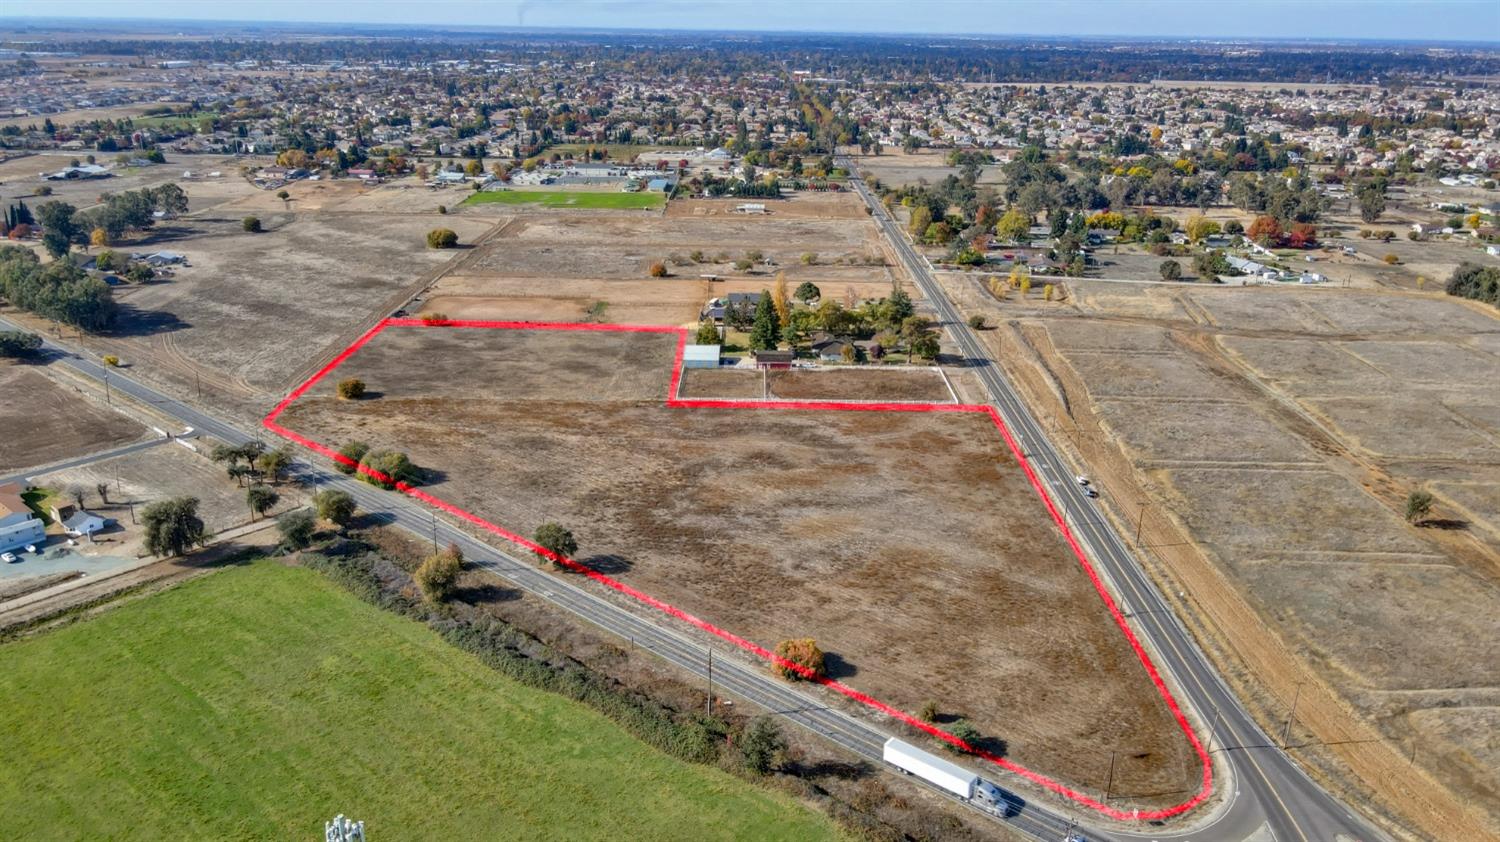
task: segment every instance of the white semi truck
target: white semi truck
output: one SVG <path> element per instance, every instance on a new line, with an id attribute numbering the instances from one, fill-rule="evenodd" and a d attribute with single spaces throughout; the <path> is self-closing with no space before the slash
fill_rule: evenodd
<path id="1" fill-rule="evenodd" d="M 905 773 L 919 777 L 965 800 L 975 800 L 1004 811 L 1011 805 L 997 787 L 973 773 L 951 762 L 895 738 L 890 738 L 884 744 L 883 759 Z"/>

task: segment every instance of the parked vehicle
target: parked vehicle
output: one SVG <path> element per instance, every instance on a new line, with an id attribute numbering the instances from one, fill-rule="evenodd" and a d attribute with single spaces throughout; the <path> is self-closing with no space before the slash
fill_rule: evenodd
<path id="1" fill-rule="evenodd" d="M 1007 806 L 1007 801 L 997 787 L 958 765 L 895 738 L 889 738 L 884 745 L 883 759 L 905 773 L 919 777 L 965 800 L 974 800 L 1003 809 Z"/>
<path id="2" fill-rule="evenodd" d="M 16 563 L 19 559 L 13 552 L 6 552 L 0 555 L 0 561 L 7 563 Z"/>
<path id="3" fill-rule="evenodd" d="M 1091 482 L 1089 478 L 1085 476 L 1080 475 L 1075 477 L 1076 482 L 1081 486 L 1085 487 L 1089 486 Z"/>
<path id="4" fill-rule="evenodd" d="M 1092 498 L 1096 498 L 1099 496 L 1097 491 L 1092 487 L 1087 486 L 1083 488 L 1083 492 L 1087 497 Z"/>

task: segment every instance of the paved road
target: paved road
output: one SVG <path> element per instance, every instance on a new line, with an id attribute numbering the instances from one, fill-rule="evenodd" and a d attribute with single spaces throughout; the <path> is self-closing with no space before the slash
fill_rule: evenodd
<path id="1" fill-rule="evenodd" d="M 1230 780 L 1216 779 L 1216 787 L 1233 787 L 1231 803 L 1210 829 L 1174 834 L 1168 825 L 1150 838 L 1241 840 L 1266 825 L 1279 842 L 1385 838 L 1315 783 L 1263 732 L 1210 665 L 1114 529 L 1074 479 L 1072 471 L 932 274 L 930 264 L 911 246 L 904 233 L 862 181 L 852 161 L 841 162 L 854 176 L 851 181 L 904 265 L 944 325 L 955 346 L 972 365 L 1010 430 L 1040 475 L 1069 524 L 1131 618 L 1133 630 L 1152 651 L 1155 664 L 1174 686 L 1174 695 L 1197 712 L 1200 722 L 1211 724 L 1214 753 L 1228 762 Z"/>
<path id="2" fill-rule="evenodd" d="M 343 489 L 352 495 L 362 511 L 440 545 L 458 543 L 468 561 L 494 572 L 516 586 L 564 608 L 599 627 L 707 680 L 711 653 L 703 644 L 651 619 L 637 615 L 539 567 L 533 560 L 503 552 L 438 517 L 433 510 L 406 495 L 384 490 L 305 461 L 297 461 L 288 473 L 296 479 L 317 487 Z M 716 694 L 727 693 L 772 712 L 819 735 L 877 766 L 882 764 L 883 742 L 892 734 L 843 713 L 774 677 L 760 664 L 748 664 L 722 650 L 712 657 L 712 676 Z M 50 339 L 44 339 L 43 355 L 101 383 L 107 375 L 112 389 L 132 396 L 204 434 L 231 444 L 267 438 L 205 413 L 105 367 Z M 993 817 L 1012 829 L 1033 839 L 1059 842 L 1074 825 L 1065 813 L 1013 797 L 1009 815 Z M 1108 840 L 1113 836 L 1089 831 L 1088 840 Z M 19 329 L 1 317 L 0 329 Z M 949 798 L 945 792 L 929 787 L 931 792 Z M 913 777 L 913 784 L 927 786 Z"/>

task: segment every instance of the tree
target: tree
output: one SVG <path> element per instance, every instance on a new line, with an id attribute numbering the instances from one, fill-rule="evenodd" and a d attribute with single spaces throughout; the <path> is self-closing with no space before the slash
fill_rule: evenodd
<path id="1" fill-rule="evenodd" d="M 257 216 L 247 216 L 242 219 L 242 227 L 245 232 L 252 233 L 260 233 L 263 229 L 261 221 Z"/>
<path id="2" fill-rule="evenodd" d="M 937 333 L 933 331 L 929 331 L 909 341 L 908 345 L 909 355 L 913 353 L 924 360 L 932 361 L 940 354 L 940 343 Z"/>
<path id="3" fill-rule="evenodd" d="M 668 276 L 668 270 L 666 266 L 663 262 L 658 261 L 653 263 L 649 266 L 648 273 L 651 278 L 664 278 Z"/>
<path id="4" fill-rule="evenodd" d="M 24 357 L 32 355 L 42 347 L 43 341 L 40 335 L 27 333 L 20 331 L 0 331 L 0 357 Z"/>
<path id="5" fill-rule="evenodd" d="M 277 192 L 276 196 L 283 201 L 285 207 L 289 207 L 289 202 L 290 194 L 285 190 L 281 190 Z"/>
<path id="6" fill-rule="evenodd" d="M 961 718 L 951 724 L 947 732 L 972 747 L 980 737 L 980 733 L 974 726 L 965 719 Z M 957 753 L 964 753 L 965 749 L 950 743 L 948 748 Z"/>
<path id="7" fill-rule="evenodd" d="M 309 545 L 316 528 L 316 521 L 313 513 L 305 509 L 299 509 L 282 515 L 277 520 L 277 527 L 282 537 L 282 545 L 289 549 L 302 549 Z"/>
<path id="8" fill-rule="evenodd" d="M 908 230 L 915 237 L 923 237 L 933 222 L 932 213 L 928 207 L 922 205 L 913 209 L 909 221 Z"/>
<path id="9" fill-rule="evenodd" d="M 886 300 L 884 320 L 889 326 L 898 327 L 914 314 L 915 309 L 909 294 L 905 293 L 904 289 L 899 279 L 894 279 L 892 285 L 892 292 Z"/>
<path id="10" fill-rule="evenodd" d="M 428 247 L 434 249 L 448 249 L 456 247 L 458 243 L 458 235 L 450 229 L 440 228 L 429 231 L 426 239 Z"/>
<path id="11" fill-rule="evenodd" d="M 996 224 L 995 229 L 996 236 L 1005 242 L 1018 243 L 1028 239 L 1031 221 L 1020 209 L 1013 208 L 1005 213 Z"/>
<path id="12" fill-rule="evenodd" d="M 800 301 L 805 305 L 809 305 L 812 301 L 820 299 L 821 295 L 819 288 L 810 281 L 805 281 L 798 286 L 793 295 L 796 299 Z"/>
<path id="13" fill-rule="evenodd" d="M 1413 490 L 1407 497 L 1405 507 L 1405 518 L 1410 523 L 1416 524 L 1422 521 L 1431 511 L 1433 503 L 1433 494 L 1423 490 Z"/>
<path id="14" fill-rule="evenodd" d="M 1215 234 L 1220 233 L 1220 225 L 1216 222 L 1198 214 L 1189 216 L 1185 222 L 1184 231 L 1193 243 L 1198 243 Z"/>
<path id="15" fill-rule="evenodd" d="M 746 770 L 758 775 L 764 775 L 781 764 L 787 744 L 775 720 L 770 715 L 761 715 L 752 720 L 741 736 L 738 745 L 741 761 Z"/>
<path id="16" fill-rule="evenodd" d="M 313 500 L 317 516 L 340 527 L 347 526 L 352 520 L 357 509 L 354 499 L 348 492 L 337 489 L 326 489 L 315 494 Z"/>
<path id="17" fill-rule="evenodd" d="M 455 589 L 463 568 L 464 559 L 458 546 L 450 544 L 446 550 L 428 556 L 415 571 L 413 578 L 424 598 L 433 603 L 439 603 L 447 599 Z"/>
<path id="18" fill-rule="evenodd" d="M 60 258 L 69 251 L 71 243 L 79 237 L 80 230 L 75 218 L 76 208 L 69 203 L 53 200 L 39 205 L 37 209 L 37 218 L 43 228 L 42 242 L 48 253 L 55 258 Z"/>
<path id="19" fill-rule="evenodd" d="M 1164 281 L 1179 281 L 1182 275 L 1182 266 L 1177 261 L 1168 259 L 1162 262 L 1159 267 L 1159 274 Z"/>
<path id="20" fill-rule="evenodd" d="M 695 343 L 703 345 L 713 345 L 720 344 L 719 327 L 710 319 L 699 323 L 695 336 Z"/>
<path id="21" fill-rule="evenodd" d="M 923 350 L 931 350 L 925 343 L 925 339 L 930 336 L 935 343 L 937 337 L 931 328 L 931 322 L 925 317 L 912 315 L 904 319 L 900 326 L 900 335 L 907 346 L 909 363 L 913 355 L 918 353 L 918 345 L 923 344 Z M 931 356 L 936 356 L 935 350 Z"/>
<path id="22" fill-rule="evenodd" d="M 781 640 L 774 649 L 777 660 L 773 661 L 773 671 L 784 678 L 793 681 L 826 676 L 826 670 L 824 654 L 813 639 L 809 638 Z"/>
<path id="23" fill-rule="evenodd" d="M 107 230 L 102 227 L 95 227 L 90 234 L 90 245 L 94 247 L 104 247 L 110 245 L 110 238 Z"/>
<path id="24" fill-rule="evenodd" d="M 100 499 L 102 505 L 107 505 L 109 502 L 108 498 L 109 484 L 106 482 L 100 482 L 95 484 L 95 490 Z"/>
<path id="25" fill-rule="evenodd" d="M 279 448 L 261 454 L 255 458 L 255 467 L 264 475 L 270 477 L 273 483 L 279 483 L 282 474 L 291 461 L 291 452 L 283 448 Z"/>
<path id="26" fill-rule="evenodd" d="M 927 700 L 922 706 L 917 716 L 923 721 L 930 723 L 936 723 L 939 713 L 938 704 L 933 700 Z"/>
<path id="27" fill-rule="evenodd" d="M 252 512 L 252 521 L 257 514 L 263 515 L 276 505 L 279 500 L 279 494 L 267 486 L 258 483 L 251 485 L 247 491 L 246 502 Z"/>
<path id="28" fill-rule="evenodd" d="M 771 295 L 773 307 L 776 313 L 778 325 L 784 325 L 789 322 L 790 310 L 785 272 L 777 272 L 774 282 Z"/>
<path id="29" fill-rule="evenodd" d="M 1376 179 L 1363 184 L 1355 190 L 1361 220 L 1366 223 L 1374 223 L 1384 213 L 1386 206 L 1386 187 L 1383 179 Z"/>
<path id="30" fill-rule="evenodd" d="M 355 378 L 348 378 L 341 381 L 337 384 L 337 394 L 339 398 L 351 400 L 356 400 L 362 397 L 366 391 L 366 384 L 361 379 Z"/>
<path id="31" fill-rule="evenodd" d="M 82 509 L 84 505 L 85 491 L 81 485 L 71 484 L 66 487 L 65 493 L 68 497 L 73 500 L 77 508 Z"/>
<path id="32" fill-rule="evenodd" d="M 968 322 L 969 327 L 976 330 L 981 330 L 985 329 L 986 323 L 985 316 L 978 314 L 976 314 L 969 317 Z"/>
<path id="33" fill-rule="evenodd" d="M 396 488 L 400 484 L 411 484 L 418 478 L 419 472 L 404 453 L 386 449 L 369 451 L 361 458 L 359 471 L 362 479 L 368 483 L 388 490 Z"/>
<path id="34" fill-rule="evenodd" d="M 1263 245 L 1268 245 L 1280 240 L 1282 233 L 1281 224 L 1271 215 L 1262 215 L 1255 219 L 1247 231 L 1247 235 L 1254 241 Z"/>
<path id="35" fill-rule="evenodd" d="M 570 558 L 577 552 L 578 546 L 572 532 L 556 523 L 548 522 L 538 527 L 533 537 L 534 543 L 547 552 L 534 551 L 540 560 L 551 560 L 560 564 L 559 558 Z"/>
<path id="36" fill-rule="evenodd" d="M 357 471 L 357 466 L 370 449 L 369 445 L 360 441 L 350 441 L 341 447 L 337 453 L 345 459 L 335 460 L 335 469 L 347 475 L 352 475 Z"/>
<path id="37" fill-rule="evenodd" d="M 763 290 L 757 303 L 750 339 L 752 349 L 773 349 L 777 347 L 781 333 L 779 320 L 769 292 Z"/>
<path id="38" fill-rule="evenodd" d="M 198 498 L 185 496 L 152 503 L 142 510 L 141 519 L 144 529 L 146 550 L 156 556 L 172 556 L 183 555 L 194 546 L 202 545 L 205 541 L 204 522 L 197 516 Z"/>
<path id="39" fill-rule="evenodd" d="M 237 486 L 243 487 L 243 481 L 245 477 L 253 475 L 256 471 L 249 465 L 231 464 L 226 467 L 226 474 L 231 478 L 236 480 Z"/>

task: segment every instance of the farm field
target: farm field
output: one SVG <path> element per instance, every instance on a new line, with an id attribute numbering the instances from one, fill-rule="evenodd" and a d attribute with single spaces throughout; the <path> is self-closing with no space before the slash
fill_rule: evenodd
<path id="1" fill-rule="evenodd" d="M 0 405 L 0 472 L 8 472 L 53 462 L 141 440 L 149 433 L 141 424 L 75 392 L 73 388 L 56 382 L 40 371 L 28 366 L 0 361 L 0 396 L 7 396 Z"/>
<path id="2" fill-rule="evenodd" d="M 309 837 L 337 812 L 358 817 L 374 835 L 391 838 L 460 837 L 477 827 L 503 838 L 566 839 L 670 838 L 815 840 L 837 838 L 830 823 L 784 796 L 761 790 L 715 769 L 682 763 L 657 752 L 582 705 L 510 682 L 420 625 L 367 605 L 308 570 L 262 561 L 208 575 L 73 625 L 0 647 L 0 667 L 8 677 L 0 693 L 6 716 L 0 747 L 10 773 L 0 778 L 0 835 L 13 839 L 96 837 L 159 839 L 203 836 L 252 839 Z M 59 711 L 66 711 L 69 727 L 57 728 Z"/>
<path id="3" fill-rule="evenodd" d="M 333 399 L 331 379 L 315 386 L 277 419 L 290 430 L 334 446 L 353 439 L 404 449 L 418 465 L 438 471 L 427 492 L 526 536 L 547 520 L 568 525 L 579 538 L 578 561 L 765 646 L 787 637 L 814 636 L 830 655 L 830 676 L 909 712 L 936 702 L 942 724 L 964 716 L 980 729 L 985 747 L 1076 786 L 1101 787 L 1108 763 L 1100 764 L 1098 745 L 1129 745 L 1115 772 L 1116 796 L 1140 806 L 1176 804 L 1197 789 L 1199 769 L 1190 746 L 988 417 L 983 414 L 689 409 L 665 407 L 676 335 L 392 327 L 347 360 L 334 377 L 360 376 L 381 397 L 354 402 Z M 935 372 L 889 372 L 922 377 L 941 387 Z"/>
<path id="4" fill-rule="evenodd" d="M 1310 740 L 1385 745 L 1389 750 L 1304 747 L 1298 757 L 1337 778 L 1351 762 L 1361 783 L 1399 781 L 1385 772 L 1411 763 L 1401 747 L 1428 746 L 1415 758 L 1465 805 L 1482 805 L 1500 828 L 1500 777 L 1484 758 L 1494 756 L 1493 741 L 1476 728 L 1500 702 L 1500 521 L 1500 395 L 1492 386 L 1500 364 L 1500 320 L 1492 310 L 1432 293 L 1322 289 L 1221 289 L 1071 282 L 1068 302 L 987 303 L 972 280 L 945 278 L 970 311 L 1013 320 L 1016 327 L 983 334 L 1035 402 L 1063 420 L 1056 437 L 1083 455 L 1126 534 L 1140 534 L 1170 592 L 1187 594 L 1181 611 L 1203 623 L 1253 703 L 1274 721 L 1284 718 L 1297 681 Z M 1405 519 L 1406 496 L 1414 489 L 1434 494 L 1433 511 L 1413 524 Z"/>
<path id="5" fill-rule="evenodd" d="M 539 204 L 547 208 L 614 209 L 652 209 L 662 207 L 666 202 L 666 197 L 658 193 L 638 193 L 571 191 L 488 190 L 473 193 L 463 201 L 464 205 L 479 205 L 492 204 L 515 205 Z"/>

